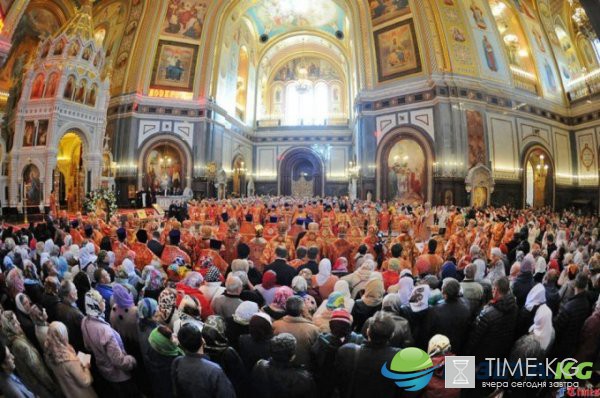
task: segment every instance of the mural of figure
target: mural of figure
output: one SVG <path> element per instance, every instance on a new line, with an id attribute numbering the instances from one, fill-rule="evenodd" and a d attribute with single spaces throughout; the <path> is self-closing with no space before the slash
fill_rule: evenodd
<path id="1" fill-rule="evenodd" d="M 537 29 L 533 28 L 532 31 L 533 34 L 537 45 L 541 52 L 546 52 L 545 46 L 544 46 L 542 37 L 540 33 Z"/>
<path id="2" fill-rule="evenodd" d="M 182 77 L 184 70 L 182 66 L 182 63 L 180 59 L 177 55 L 174 55 L 169 58 L 167 67 L 166 68 L 166 79 L 171 80 L 180 81 Z"/>
<path id="3" fill-rule="evenodd" d="M 555 78 L 552 69 L 546 60 L 544 60 L 544 71 L 545 73 L 548 86 L 552 91 L 557 91 L 557 86 Z"/>
<path id="4" fill-rule="evenodd" d="M 82 80 L 79 85 L 77 89 L 75 97 L 75 101 L 78 102 L 83 103 L 84 101 L 86 89 L 87 82 L 84 80 Z"/>
<path id="5" fill-rule="evenodd" d="M 23 178 L 25 198 L 25 206 L 38 206 L 40 202 L 41 198 L 41 188 L 40 173 L 38 168 L 35 165 L 31 164 L 25 167 L 23 174 Z"/>
<path id="6" fill-rule="evenodd" d="M 399 200 L 405 203 L 422 203 L 426 196 L 424 188 L 426 164 L 424 152 L 420 145 L 416 141 L 409 139 L 401 139 L 391 149 L 387 160 L 388 178 L 387 200 Z"/>
<path id="7" fill-rule="evenodd" d="M 498 71 L 498 67 L 495 56 L 494 51 L 494 50 L 488 39 L 486 35 L 484 35 L 483 40 L 483 44 L 484 52 L 488 68 L 494 72 Z"/>
<path id="8" fill-rule="evenodd" d="M 61 55 L 64 49 L 65 44 L 62 40 L 57 43 L 56 43 L 54 48 L 53 55 Z"/>
<path id="9" fill-rule="evenodd" d="M 96 100 L 97 86 L 95 83 L 91 88 L 86 99 L 86 104 L 91 106 L 95 106 Z"/>
<path id="10" fill-rule="evenodd" d="M 58 86 L 58 81 L 59 77 L 57 73 L 53 73 L 50 77 L 48 83 L 44 96 L 46 98 L 52 97 L 56 95 L 56 93 Z"/>
<path id="11" fill-rule="evenodd" d="M 89 60 L 91 57 L 92 51 L 91 47 L 86 47 L 83 52 L 82 55 L 82 59 L 87 60 Z"/>
<path id="12" fill-rule="evenodd" d="M 65 86 L 63 97 L 66 99 L 71 100 L 73 96 L 74 89 L 75 83 L 75 77 L 70 75 Z"/>
<path id="13" fill-rule="evenodd" d="M 47 138 L 48 124 L 48 120 L 43 120 L 39 122 L 38 127 L 38 131 L 36 143 L 36 146 L 45 146 L 46 144 Z"/>
<path id="14" fill-rule="evenodd" d="M 70 46 L 68 54 L 70 58 L 71 57 L 76 57 L 78 54 L 80 50 L 80 47 L 78 43 L 74 43 Z"/>
<path id="15" fill-rule="evenodd" d="M 483 14 L 483 11 L 476 4 L 472 3 L 471 4 L 470 9 L 472 12 L 474 21 L 478 27 L 485 30 L 487 27 Z"/>
<path id="16" fill-rule="evenodd" d="M 45 82 L 45 78 L 44 75 L 40 74 L 35 78 L 33 85 L 30 98 L 33 99 L 37 98 L 41 98 L 43 94 Z"/>
<path id="17" fill-rule="evenodd" d="M 518 10 L 518 11 L 532 19 L 536 19 L 535 18 L 532 12 L 529 8 L 529 7 L 524 0 L 513 0 L 515 5 Z"/>
<path id="18" fill-rule="evenodd" d="M 23 146 L 26 147 L 33 146 L 35 133 L 35 128 L 34 123 L 33 121 L 29 121 L 25 123 L 25 129 L 23 141 Z"/>
<path id="19" fill-rule="evenodd" d="M 454 26 L 452 32 L 454 40 L 458 42 L 464 42 L 466 39 L 464 35 L 459 28 L 455 27 Z"/>

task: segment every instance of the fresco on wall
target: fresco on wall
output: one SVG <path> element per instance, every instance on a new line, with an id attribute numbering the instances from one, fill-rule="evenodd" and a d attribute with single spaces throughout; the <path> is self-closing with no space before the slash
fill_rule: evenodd
<path id="1" fill-rule="evenodd" d="M 477 75 L 477 57 L 474 56 L 473 43 L 470 36 L 468 36 L 468 22 L 464 21 L 467 16 L 463 12 L 462 7 L 456 5 L 455 1 L 441 1 L 436 3 L 439 8 L 447 44 L 449 48 L 453 72 L 461 74 L 474 76 Z M 468 19 L 473 20 L 474 13 L 479 24 L 483 26 L 483 16 L 481 7 L 475 5 L 472 10 L 466 10 L 469 14 Z"/>
<path id="2" fill-rule="evenodd" d="M 25 121 L 25 126 L 23 138 L 23 142 L 22 146 L 25 147 L 30 147 L 34 145 L 35 135 L 35 125 L 33 121 Z"/>
<path id="3" fill-rule="evenodd" d="M 96 40 L 102 45 L 105 50 L 107 59 L 113 59 L 120 44 L 125 28 L 128 12 L 126 2 L 118 1 L 94 10 L 94 29 Z"/>
<path id="4" fill-rule="evenodd" d="M 49 123 L 48 120 L 40 120 L 38 123 L 38 130 L 36 138 L 35 146 L 45 146 L 47 141 L 47 136 Z"/>
<path id="5" fill-rule="evenodd" d="M 259 35 L 266 34 L 272 38 L 277 35 L 300 28 L 314 28 L 328 33 L 333 35 L 337 30 L 344 31 L 344 22 L 345 14 L 342 8 L 336 4 L 333 0 L 314 0 L 299 2 L 303 6 L 294 6 L 295 2 L 291 1 L 271 0 L 259 0 L 245 12 L 254 24 Z"/>
<path id="6" fill-rule="evenodd" d="M 371 14 L 372 25 L 375 26 L 387 21 L 397 18 L 404 15 L 410 14 L 411 10 L 410 9 L 408 0 L 369 0 L 369 6 Z"/>
<path id="7" fill-rule="evenodd" d="M 422 148 L 417 142 L 411 139 L 401 139 L 395 143 L 390 151 L 387 160 L 387 200 L 398 200 L 405 203 L 421 203 L 425 201 L 426 195 L 426 159 Z"/>
<path id="8" fill-rule="evenodd" d="M 314 57 L 300 57 L 291 60 L 281 67 L 274 75 L 274 81 L 294 81 L 300 78 L 307 79 L 312 81 L 321 80 L 341 80 L 340 76 L 336 69 L 326 60 Z"/>
<path id="9" fill-rule="evenodd" d="M 593 69 L 598 67 L 598 60 L 595 52 L 589 40 L 582 36 L 578 37 L 578 45 L 582 52 L 584 57 L 584 60 L 588 70 Z"/>
<path id="10" fill-rule="evenodd" d="M 469 163 L 469 168 L 471 168 L 479 163 L 486 165 L 486 155 L 484 139 L 484 135 L 483 118 L 480 112 L 472 110 L 466 110 L 468 143 L 469 153 L 468 157 Z"/>
<path id="11" fill-rule="evenodd" d="M 160 40 L 158 46 L 151 84 L 151 87 L 156 88 L 172 89 L 189 91 L 193 91 L 193 84 L 198 48 L 196 45 L 192 45 Z"/>
<path id="12" fill-rule="evenodd" d="M 179 38 L 200 40 L 205 17 L 209 4 L 209 0 L 170 0 L 167 9 L 165 20 L 162 29 L 162 34 L 173 36 Z"/>
<path id="13" fill-rule="evenodd" d="M 493 16 L 490 14 L 489 9 L 482 0 L 470 0 L 460 3 L 462 4 L 470 26 L 474 41 L 476 50 L 479 55 L 480 65 L 479 71 L 481 76 L 489 80 L 500 82 L 505 82 L 509 80 L 507 67 L 501 45 L 493 28 L 494 22 Z"/>
<path id="14" fill-rule="evenodd" d="M 374 32 L 376 50 L 379 81 L 384 81 L 410 74 L 421 72 L 421 62 L 419 52 L 413 21 L 409 19 Z"/>

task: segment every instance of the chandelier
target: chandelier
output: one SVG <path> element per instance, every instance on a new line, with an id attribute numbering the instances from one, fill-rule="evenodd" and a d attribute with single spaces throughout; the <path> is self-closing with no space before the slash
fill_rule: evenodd
<path id="1" fill-rule="evenodd" d="M 539 163 L 536 165 L 535 170 L 536 176 L 539 178 L 545 178 L 548 174 L 549 165 L 545 163 L 545 157 L 542 153 L 539 157 Z"/>
<path id="2" fill-rule="evenodd" d="M 584 8 L 580 4 L 579 0 L 569 0 L 569 3 L 573 11 L 572 19 L 579 31 L 590 40 L 595 40 L 597 37 L 596 33 L 586 13 Z"/>

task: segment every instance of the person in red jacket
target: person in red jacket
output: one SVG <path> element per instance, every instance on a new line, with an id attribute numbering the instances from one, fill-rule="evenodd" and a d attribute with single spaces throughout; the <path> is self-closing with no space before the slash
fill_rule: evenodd
<path id="1" fill-rule="evenodd" d="M 201 314 L 202 320 L 206 320 L 207 316 L 214 315 L 208 300 L 199 289 L 203 282 L 203 277 L 199 272 L 192 271 L 187 273 L 182 281 L 176 284 L 175 288 L 177 292 L 176 306 L 178 306 L 184 296 L 187 295 L 194 297 L 201 303 Z"/>

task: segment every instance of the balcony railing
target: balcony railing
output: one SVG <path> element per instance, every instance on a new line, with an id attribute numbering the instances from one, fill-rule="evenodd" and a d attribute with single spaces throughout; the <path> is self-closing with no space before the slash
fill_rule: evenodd
<path id="1" fill-rule="evenodd" d="M 567 83 L 567 95 L 571 103 L 582 99 L 600 94 L 600 67 L 580 77 L 574 79 Z"/>
<path id="2" fill-rule="evenodd" d="M 538 94 L 538 87 L 537 80 L 536 76 L 519 68 L 515 66 L 511 65 L 510 68 L 513 78 L 516 89 L 517 88 L 537 94 Z"/>
<path id="3" fill-rule="evenodd" d="M 279 118 L 273 118 L 269 119 L 261 119 L 256 122 L 258 128 L 275 127 L 309 126 L 347 126 L 349 123 L 349 119 L 345 118 L 341 118 L 313 119 L 306 120 L 304 119 L 300 119 L 296 121 L 291 121 Z"/>

